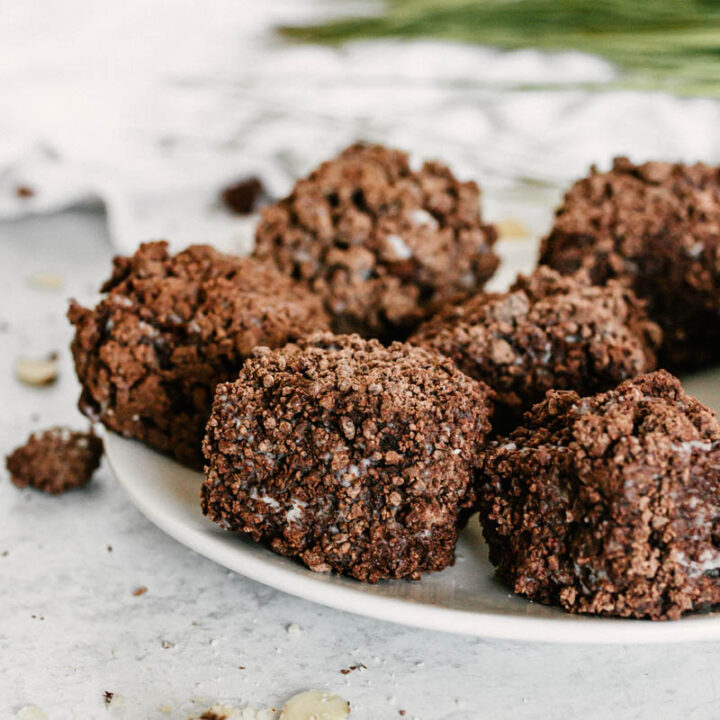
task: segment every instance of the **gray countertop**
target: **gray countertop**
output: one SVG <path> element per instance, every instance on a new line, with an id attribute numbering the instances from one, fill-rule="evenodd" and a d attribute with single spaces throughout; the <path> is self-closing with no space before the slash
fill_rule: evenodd
<path id="1" fill-rule="evenodd" d="M 351 702 L 353 718 L 410 718 L 437 720 L 444 718 L 717 718 L 718 698 L 715 675 L 720 659 L 720 643 L 667 646 L 570 646 L 494 641 L 423 631 L 362 618 L 310 604 L 233 574 L 181 546 L 150 524 L 133 506 L 104 464 L 90 487 L 56 498 L 12 486 L 3 467 L 0 477 L 0 718 L 195 718 L 217 701 L 235 709 L 276 707 L 296 691 L 315 687 L 331 689 Z M 4 411 L 0 419 L 0 448 L 5 455 L 34 429 L 61 422 L 81 427 L 85 422 L 74 406 L 78 392 L 67 347 L 71 335 L 64 314 L 68 296 L 91 302 L 100 280 L 107 275 L 112 252 L 106 236 L 104 216 L 98 212 L 76 211 L 0 225 L 0 385 Z M 54 350 L 61 353 L 61 378 L 55 386 L 39 389 L 21 386 L 13 377 L 12 364 L 17 355 L 35 355 Z M 54 292 L 33 288 L 27 278 L 43 270 L 61 274 L 64 288 Z M 344 674 L 340 670 L 361 664 L 367 667 Z M 140 585 L 149 588 L 145 595 L 132 594 Z M 115 694 L 106 708 L 105 691 Z"/>

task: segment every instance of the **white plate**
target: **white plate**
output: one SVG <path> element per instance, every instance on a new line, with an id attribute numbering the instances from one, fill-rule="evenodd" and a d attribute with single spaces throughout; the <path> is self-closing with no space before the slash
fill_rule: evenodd
<path id="1" fill-rule="evenodd" d="M 187 469 L 134 441 L 108 433 L 105 438 L 105 449 L 114 473 L 139 509 L 156 525 L 178 541 L 220 564 L 257 581 L 305 599 L 358 614 L 424 628 L 488 637 L 560 642 L 614 643 L 666 642 L 720 639 L 720 613 L 692 615 L 673 622 L 611 619 L 567 614 L 558 609 L 543 606 L 513 595 L 495 580 L 476 518 L 472 518 L 459 540 L 456 566 L 425 577 L 420 582 L 394 581 L 370 585 L 339 576 L 313 573 L 297 563 L 235 534 L 221 530 L 202 515 L 199 504 L 201 474 Z M 716 408 L 720 406 L 720 375 L 715 371 L 691 379 L 685 384 L 688 390 Z"/>
<path id="2" fill-rule="evenodd" d="M 692 615 L 675 622 L 624 620 L 573 615 L 517 597 L 495 580 L 477 519 L 473 517 L 459 539 L 456 566 L 424 577 L 420 582 L 394 581 L 370 585 L 340 576 L 314 573 L 295 562 L 235 534 L 223 531 L 202 515 L 199 503 L 202 476 L 137 443 L 112 434 L 105 434 L 105 450 L 113 470 L 137 507 L 154 523 L 178 541 L 226 567 L 269 586 L 324 605 L 375 618 L 430 629 L 480 636 L 524 640 L 585 643 L 648 643 L 720 639 L 720 613 Z M 502 257 L 501 271 L 493 278 L 491 290 L 505 289 L 517 272 L 530 272 L 537 256 L 537 241 L 503 241 L 496 247 Z M 720 370 L 700 374 L 686 381 L 684 388 L 718 411 L 720 407 Z"/>

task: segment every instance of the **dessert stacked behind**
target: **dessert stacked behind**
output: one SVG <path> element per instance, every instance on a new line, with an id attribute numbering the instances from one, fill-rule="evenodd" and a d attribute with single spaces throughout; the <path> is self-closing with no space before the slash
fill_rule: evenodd
<path id="1" fill-rule="evenodd" d="M 280 346 L 313 331 L 327 329 L 328 321 L 319 299 L 272 267 L 252 259 L 224 255 L 207 246 L 194 246 L 172 257 L 165 242 L 144 243 L 132 258 L 116 257 L 112 276 L 101 289 L 107 294 L 92 311 L 72 303 L 68 315 L 76 331 L 71 348 L 82 389 L 80 408 L 85 414 L 114 431 L 142 441 L 188 465 L 202 468 L 202 440 L 217 383 L 235 378 L 244 360 L 257 345 Z"/>
<path id="2" fill-rule="evenodd" d="M 273 261 L 284 273 L 299 280 L 324 299 L 335 332 L 359 334 L 386 342 L 405 339 L 411 330 L 444 302 L 467 296 L 480 289 L 493 274 L 499 262 L 492 250 L 496 237 L 495 229 L 481 221 L 479 187 L 473 182 L 459 182 L 447 167 L 437 162 L 427 162 L 417 171 L 412 170 L 406 153 L 376 145 L 359 144 L 351 146 L 334 159 L 322 164 L 308 177 L 297 182 L 290 196 L 264 210 L 256 235 L 255 257 Z"/>
<path id="3" fill-rule="evenodd" d="M 588 177 L 578 181 L 567 193 L 548 237 L 543 241 L 540 262 L 567 274 L 585 267 L 597 284 L 615 277 L 647 301 L 649 313 L 665 331 L 660 365 L 677 369 L 699 367 L 720 361 L 720 169 L 703 164 L 687 165 L 653 162 L 635 166 L 625 158 L 617 158 L 610 172 L 603 173 L 593 169 Z"/>
<path id="4" fill-rule="evenodd" d="M 614 282 L 601 287 L 591 285 L 585 274 L 565 278 L 549 268 L 541 267 L 528 277 L 520 276 L 507 293 L 479 293 L 461 304 L 447 307 L 418 329 L 410 338 L 410 342 L 435 350 L 452 359 L 463 372 L 490 385 L 497 395 L 494 428 L 512 429 L 520 420 L 521 414 L 543 399 L 547 391 L 553 389 L 572 389 L 583 395 L 612 388 L 620 382 L 656 368 L 655 354 L 661 338 L 660 328 L 647 317 L 643 305 L 631 291 Z"/>

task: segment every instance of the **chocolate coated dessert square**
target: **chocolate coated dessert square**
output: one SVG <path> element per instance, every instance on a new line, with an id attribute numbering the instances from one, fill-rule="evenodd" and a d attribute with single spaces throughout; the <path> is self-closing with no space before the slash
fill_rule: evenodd
<path id="1" fill-rule="evenodd" d="M 133 256 L 115 258 L 113 275 L 102 288 L 105 296 L 93 310 L 72 303 L 68 315 L 76 331 L 71 347 L 82 390 L 79 409 L 115 432 L 138 439 L 192 467 L 202 468 L 201 443 L 217 383 L 235 378 L 245 360 L 256 345 L 279 346 L 314 331 L 327 329 L 329 322 L 318 299 L 272 266 L 250 258 L 225 255 L 207 246 L 193 246 L 176 255 L 171 255 L 165 242 L 143 243 Z"/>

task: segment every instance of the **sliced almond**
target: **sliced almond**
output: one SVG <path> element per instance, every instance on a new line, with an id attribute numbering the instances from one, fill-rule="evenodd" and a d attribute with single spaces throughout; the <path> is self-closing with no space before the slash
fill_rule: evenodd
<path id="1" fill-rule="evenodd" d="M 117 710 L 125 705 L 125 697 L 117 693 L 109 693 L 109 699 L 106 694 L 106 699 L 105 704 L 107 709 L 112 711 Z"/>
<path id="2" fill-rule="evenodd" d="M 350 710 L 349 702 L 334 694 L 319 690 L 309 690 L 294 696 L 286 702 L 281 711 L 278 720 L 343 720 L 349 716 Z"/>
<path id="3" fill-rule="evenodd" d="M 524 223 L 518 220 L 511 218 L 506 218 L 498 221 L 495 224 L 497 230 L 500 238 L 505 239 L 509 238 L 516 239 L 531 238 L 531 233 Z"/>
<path id="4" fill-rule="evenodd" d="M 52 384 L 57 380 L 58 374 L 58 362 L 57 357 L 54 353 L 43 359 L 35 359 L 23 357 L 17 358 L 14 365 L 14 369 L 16 377 L 19 381 L 27 385 L 34 386 L 46 386 Z"/>
<path id="5" fill-rule="evenodd" d="M 42 709 L 35 705 L 28 705 L 19 710 L 16 715 L 17 720 L 48 720 L 48 716 Z"/>
<path id="6" fill-rule="evenodd" d="M 37 272 L 28 277 L 28 283 L 32 286 L 39 289 L 51 291 L 56 291 L 62 288 L 64 283 L 64 280 L 63 276 L 57 273 L 49 272 Z"/>

